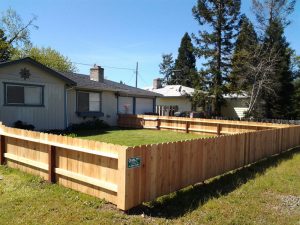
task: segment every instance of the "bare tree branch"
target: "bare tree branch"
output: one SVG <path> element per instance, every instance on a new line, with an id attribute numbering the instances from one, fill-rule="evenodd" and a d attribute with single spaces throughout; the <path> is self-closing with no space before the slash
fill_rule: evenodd
<path id="1" fill-rule="evenodd" d="M 24 23 L 23 22 L 22 18 L 17 14 L 15 10 L 14 10 L 10 8 L 9 9 L 2 13 L 1 19 L 1 23 L 0 27 L 4 32 L 7 38 L 9 44 L 10 44 L 14 46 L 22 47 L 31 46 L 30 36 L 31 28 L 38 29 L 38 27 L 33 23 L 37 20 L 37 16 L 33 15 L 31 19 L 28 22 Z"/>
<path id="2" fill-rule="evenodd" d="M 274 50 L 269 48 L 264 47 L 260 45 L 253 53 L 250 57 L 245 64 L 247 69 L 245 74 L 243 75 L 244 79 L 244 82 L 247 82 L 249 87 L 248 95 L 250 96 L 248 104 L 249 109 L 247 113 L 249 115 L 251 115 L 257 106 L 260 97 L 263 92 L 270 93 L 276 97 L 276 84 L 273 83 L 273 79 L 272 77 L 275 73 L 276 64 L 278 61 L 278 52 L 274 52 Z"/>

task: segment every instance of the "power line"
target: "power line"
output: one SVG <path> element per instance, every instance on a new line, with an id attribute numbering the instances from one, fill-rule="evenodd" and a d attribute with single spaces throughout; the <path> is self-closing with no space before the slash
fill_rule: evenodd
<path id="1" fill-rule="evenodd" d="M 133 73 L 129 81 L 129 83 L 130 85 L 134 77 L 135 73 Z"/>
<path id="2" fill-rule="evenodd" d="M 139 72 L 139 77 L 142 82 L 147 86 L 149 86 L 149 83 L 144 80 L 140 73 Z"/>
<path id="3" fill-rule="evenodd" d="M 129 81 L 129 83 L 131 83 L 134 77 L 134 74 L 136 78 L 135 80 L 135 84 L 137 87 L 138 74 L 139 76 L 138 69 L 138 64 L 137 62 L 136 69 L 129 68 L 123 67 L 119 67 L 109 66 L 101 65 L 101 67 L 113 69 L 124 70 L 126 70 L 134 72 L 131 77 Z M 91 64 L 78 62 L 72 62 L 70 63 L 86 66 L 92 67 L 95 65 Z M 143 82 L 145 83 L 144 80 Z"/>
<path id="4" fill-rule="evenodd" d="M 114 69 L 125 70 L 136 71 L 136 69 L 123 67 L 119 67 L 109 66 L 101 65 L 101 67 Z M 73 62 L 71 63 L 81 65 L 93 67 L 95 65 L 84 63 L 77 62 Z"/>

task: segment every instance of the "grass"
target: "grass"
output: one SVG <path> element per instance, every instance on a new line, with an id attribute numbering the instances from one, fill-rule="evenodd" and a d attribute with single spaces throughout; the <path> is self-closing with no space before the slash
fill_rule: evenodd
<path id="1" fill-rule="evenodd" d="M 234 171 L 207 181 L 203 184 L 189 187 L 177 192 L 160 198 L 153 202 L 147 203 L 130 211 L 126 214 L 118 210 L 114 206 L 94 197 L 89 196 L 55 185 L 48 184 L 37 177 L 0 165 L 0 174 L 3 178 L 0 182 L 0 224 L 104 224 L 234 224 L 300 224 L 300 149 L 295 149 L 281 155 L 270 158 L 239 170 Z"/>
<path id="2" fill-rule="evenodd" d="M 116 129 L 110 128 L 112 129 L 90 130 L 84 131 L 80 131 L 70 134 L 74 136 L 81 138 L 93 140 L 110 143 L 128 146 L 134 146 L 148 144 L 162 143 L 167 142 L 171 142 L 183 140 L 194 139 L 204 137 L 208 137 L 203 135 L 195 134 L 189 134 L 163 130 L 162 131 L 141 129 Z"/>

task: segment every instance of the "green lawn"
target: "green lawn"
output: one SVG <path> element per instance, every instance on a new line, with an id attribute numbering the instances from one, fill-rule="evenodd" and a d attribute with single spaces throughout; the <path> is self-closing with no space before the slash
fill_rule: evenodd
<path id="1" fill-rule="evenodd" d="M 163 130 L 163 131 L 152 130 L 142 129 L 100 129 L 102 130 L 81 131 L 75 132 L 70 135 L 81 138 L 93 140 L 110 143 L 129 146 L 134 146 L 148 144 L 162 143 L 167 142 L 171 142 L 183 140 L 194 139 L 204 137 L 209 137 L 197 134 L 189 134 Z"/>
<path id="2" fill-rule="evenodd" d="M 85 224 L 217 224 L 300 224 L 300 150 L 296 149 L 282 155 L 265 160 L 247 167 L 210 180 L 202 184 L 197 185 L 160 198 L 156 202 L 147 203 L 130 211 L 126 214 L 118 210 L 114 206 L 103 201 L 56 185 L 47 184 L 38 178 L 4 166 L 0 166 L 0 187 L 0 224 Z"/>

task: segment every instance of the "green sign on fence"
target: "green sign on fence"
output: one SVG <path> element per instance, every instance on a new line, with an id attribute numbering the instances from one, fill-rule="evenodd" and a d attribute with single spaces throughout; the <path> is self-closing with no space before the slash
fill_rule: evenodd
<path id="1" fill-rule="evenodd" d="M 128 161 L 128 168 L 135 168 L 140 167 L 141 163 L 141 158 L 139 157 L 132 157 L 134 158 L 129 158 Z"/>

